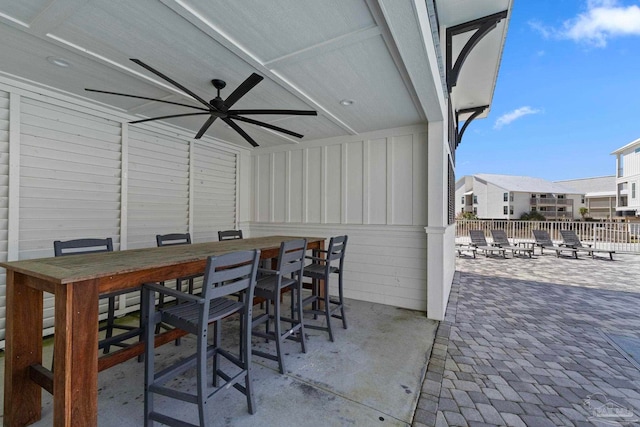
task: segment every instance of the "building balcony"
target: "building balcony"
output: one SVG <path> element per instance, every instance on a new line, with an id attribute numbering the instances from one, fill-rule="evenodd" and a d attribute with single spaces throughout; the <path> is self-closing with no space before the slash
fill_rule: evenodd
<path id="1" fill-rule="evenodd" d="M 548 197 L 544 198 L 530 198 L 530 205 L 572 205 L 574 200 L 569 199 L 561 198 Z"/>

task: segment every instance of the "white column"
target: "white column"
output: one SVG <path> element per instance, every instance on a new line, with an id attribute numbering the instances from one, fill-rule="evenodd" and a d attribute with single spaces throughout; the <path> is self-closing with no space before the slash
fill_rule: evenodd
<path id="1" fill-rule="evenodd" d="M 452 239 L 456 236 L 448 230 L 456 225 L 448 225 L 448 163 L 447 136 L 447 127 L 444 121 L 429 123 L 428 136 L 428 185 L 427 226 L 425 230 L 427 237 L 427 317 L 436 320 L 443 320 L 445 313 L 455 266 L 455 260 L 453 256 L 453 244 Z M 446 253 L 450 250 L 451 254 Z"/>

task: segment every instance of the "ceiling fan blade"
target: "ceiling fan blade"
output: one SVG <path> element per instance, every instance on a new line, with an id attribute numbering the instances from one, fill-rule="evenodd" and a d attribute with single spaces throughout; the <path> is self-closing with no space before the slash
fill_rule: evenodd
<path id="1" fill-rule="evenodd" d="M 226 113 L 236 115 L 267 115 L 265 114 L 274 115 L 303 115 L 316 116 L 318 115 L 317 111 L 311 110 L 281 110 L 259 109 L 253 109 L 249 110 L 228 110 Z"/>
<path id="2" fill-rule="evenodd" d="M 251 119 L 243 117 L 237 116 L 229 116 L 229 118 L 249 123 L 283 133 L 299 138 L 303 138 L 303 135 L 297 133 L 286 129 L 282 128 L 266 123 Z"/>
<path id="3" fill-rule="evenodd" d="M 152 98 L 140 96 L 121 93 L 107 91 L 85 88 L 86 91 L 107 94 L 121 96 L 139 99 L 141 99 L 159 102 L 169 104 L 182 106 L 196 109 L 204 111 L 210 111 L 204 108 L 181 103 Z"/>
<path id="4" fill-rule="evenodd" d="M 200 139 L 214 122 L 217 118 L 218 117 L 212 114 L 203 125 L 198 132 L 194 138 L 195 139 Z"/>
<path id="5" fill-rule="evenodd" d="M 212 114 L 211 112 L 201 112 L 197 113 L 192 113 L 178 114 L 162 116 L 144 119 L 128 122 L 131 124 L 143 123 L 144 122 L 159 120 L 170 118 L 180 117 L 193 116 L 199 115 Z"/>
<path id="6" fill-rule="evenodd" d="M 263 80 L 263 77 L 253 72 L 251 76 L 250 76 L 242 83 L 225 99 L 224 104 L 227 108 L 232 106 L 250 90 Z"/>
<path id="7" fill-rule="evenodd" d="M 259 145 L 241 128 L 229 118 L 225 118 L 221 119 L 230 126 L 237 132 L 254 147 L 258 147 Z"/>
<path id="8" fill-rule="evenodd" d="M 196 94 L 177 82 L 138 59 L 131 58 L 131 62 L 132 61 L 150 71 L 176 87 L 189 95 L 203 104 L 208 108 L 212 108 L 212 106 L 205 100 L 200 97 Z"/>

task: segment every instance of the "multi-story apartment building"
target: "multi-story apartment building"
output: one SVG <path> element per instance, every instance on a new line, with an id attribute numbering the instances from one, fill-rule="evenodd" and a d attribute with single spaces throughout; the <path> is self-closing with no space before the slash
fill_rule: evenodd
<path id="1" fill-rule="evenodd" d="M 616 156 L 616 164 L 617 168 L 616 179 L 616 212 L 617 216 L 640 216 L 640 138 L 610 153 Z"/>
<path id="2" fill-rule="evenodd" d="M 470 176 L 465 176 L 456 182 L 456 212 L 474 212 L 479 218 L 496 219 L 519 219 L 523 213 L 538 212 L 550 220 L 569 220 L 581 218 L 578 207 L 583 203 L 584 194 L 572 188 L 540 178 L 531 177 L 489 174 L 478 174 Z"/>
<path id="3" fill-rule="evenodd" d="M 600 220 L 608 220 L 613 219 L 616 215 L 616 177 L 612 175 L 606 176 L 575 179 L 569 180 L 555 181 L 555 183 L 572 188 L 580 193 L 585 193 L 581 204 L 573 207 L 579 212 L 583 206 L 587 209 L 585 217 Z"/>

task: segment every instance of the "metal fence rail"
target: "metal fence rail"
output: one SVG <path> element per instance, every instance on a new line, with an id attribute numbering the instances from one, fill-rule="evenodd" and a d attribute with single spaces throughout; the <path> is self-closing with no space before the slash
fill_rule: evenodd
<path id="1" fill-rule="evenodd" d="M 596 248 L 614 250 L 621 253 L 629 253 L 640 254 L 640 223 L 602 222 L 554 221 L 467 220 L 456 220 L 456 243 L 470 243 L 469 230 L 483 230 L 488 241 L 492 241 L 490 230 L 504 230 L 513 242 L 533 241 L 532 230 L 544 230 L 548 232 L 552 240 L 560 243 L 563 242 L 559 230 L 573 230 L 583 242 L 591 244 Z"/>

